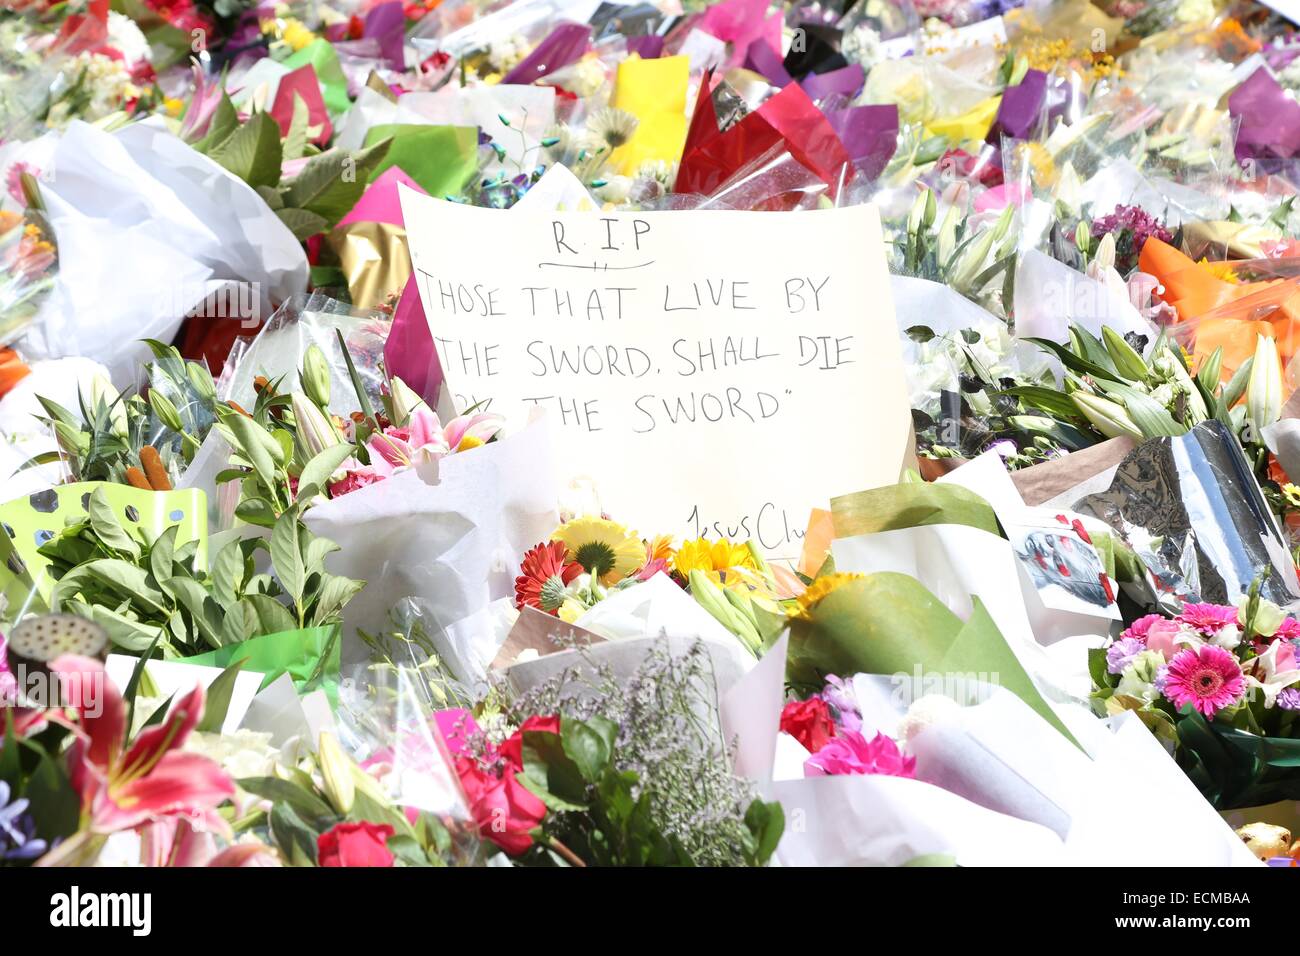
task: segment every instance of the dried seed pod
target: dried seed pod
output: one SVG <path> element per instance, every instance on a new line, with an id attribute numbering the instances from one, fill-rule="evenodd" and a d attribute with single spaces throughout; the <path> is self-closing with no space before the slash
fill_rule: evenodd
<path id="1" fill-rule="evenodd" d="M 1292 836 L 1290 831 L 1284 827 L 1259 822 L 1240 827 L 1236 832 L 1251 851 L 1261 860 L 1288 855 L 1292 848 Z"/>
<path id="2" fill-rule="evenodd" d="M 138 468 L 134 466 L 129 466 L 125 472 L 125 476 L 129 484 L 137 488 L 144 490 L 152 490 L 152 487 L 144 473 Z"/>
<path id="3" fill-rule="evenodd" d="M 157 449 L 150 445 L 144 445 L 140 452 L 140 459 L 146 476 L 152 489 L 158 491 L 167 491 L 172 490 L 171 482 Z"/>
<path id="4" fill-rule="evenodd" d="M 16 672 L 20 670 L 47 672 L 49 663 L 66 653 L 103 660 L 109 644 L 106 632 L 90 619 L 68 614 L 47 614 L 24 618 L 8 635 L 6 653 L 10 668 Z"/>

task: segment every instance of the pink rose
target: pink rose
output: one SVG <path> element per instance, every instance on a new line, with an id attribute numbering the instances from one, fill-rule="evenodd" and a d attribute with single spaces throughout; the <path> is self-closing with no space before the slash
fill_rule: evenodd
<path id="1" fill-rule="evenodd" d="M 1162 619 L 1151 624 L 1147 631 L 1146 638 L 1147 649 L 1161 653 L 1167 662 L 1177 653 L 1176 640 L 1181 632 L 1181 628 L 1176 622 Z"/>

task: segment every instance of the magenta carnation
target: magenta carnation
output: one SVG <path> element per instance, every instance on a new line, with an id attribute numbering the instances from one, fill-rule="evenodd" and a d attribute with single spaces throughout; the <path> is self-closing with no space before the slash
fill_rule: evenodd
<path id="1" fill-rule="evenodd" d="M 1227 650 L 1211 645 L 1206 645 L 1198 648 L 1181 651 L 1173 657 L 1168 666 L 1162 691 L 1179 709 L 1189 703 L 1207 718 L 1213 718 L 1218 711 L 1236 702 L 1244 693 L 1245 681 L 1237 661 Z"/>
<path id="2" fill-rule="evenodd" d="M 843 730 L 830 740 L 805 762 L 805 775 L 810 776 L 868 774 L 914 777 L 916 758 L 904 756 L 893 739 L 878 733 L 870 742 L 859 732 Z"/>

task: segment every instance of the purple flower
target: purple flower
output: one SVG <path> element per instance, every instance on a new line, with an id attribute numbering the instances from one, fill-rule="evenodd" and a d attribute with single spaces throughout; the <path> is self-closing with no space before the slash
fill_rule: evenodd
<path id="1" fill-rule="evenodd" d="M 43 855 L 47 848 L 46 841 L 34 838 L 35 826 L 28 812 L 29 801 L 24 798 L 10 802 L 11 789 L 6 782 L 0 780 L 0 861 L 31 860 Z"/>
<path id="2" fill-rule="evenodd" d="M 1093 220 L 1091 234 L 1094 240 L 1113 233 L 1116 247 L 1116 268 L 1122 275 L 1130 272 L 1137 264 L 1138 257 L 1146 241 L 1153 236 L 1167 243 L 1172 241 L 1173 235 L 1160 221 L 1137 206 L 1120 204 L 1111 214 Z"/>
<path id="3" fill-rule="evenodd" d="M 1122 637 L 1109 647 L 1106 656 L 1108 673 L 1120 675 L 1128 665 L 1140 654 L 1146 649 L 1145 643 L 1140 639 L 1133 637 Z"/>
<path id="4" fill-rule="evenodd" d="M 1277 705 L 1283 709 L 1288 710 L 1300 710 L 1300 689 L 1296 688 L 1289 688 L 1282 691 L 1277 698 Z"/>
<path id="5" fill-rule="evenodd" d="M 838 726 L 845 731 L 860 731 L 862 727 L 862 719 L 850 680 L 846 680 L 835 675 L 827 675 L 826 686 L 821 696 L 833 709 Z"/>

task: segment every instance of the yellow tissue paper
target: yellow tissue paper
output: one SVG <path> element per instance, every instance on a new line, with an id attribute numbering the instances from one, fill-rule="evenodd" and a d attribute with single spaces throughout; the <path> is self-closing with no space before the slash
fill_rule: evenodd
<path id="1" fill-rule="evenodd" d="M 687 130 L 686 106 L 688 91 L 690 57 L 685 55 L 654 59 L 630 58 L 619 64 L 613 105 L 636 116 L 639 122 L 635 133 L 629 142 L 614 152 L 612 165 L 623 175 L 633 175 L 646 160 L 660 160 L 676 163 L 680 158 Z"/>

